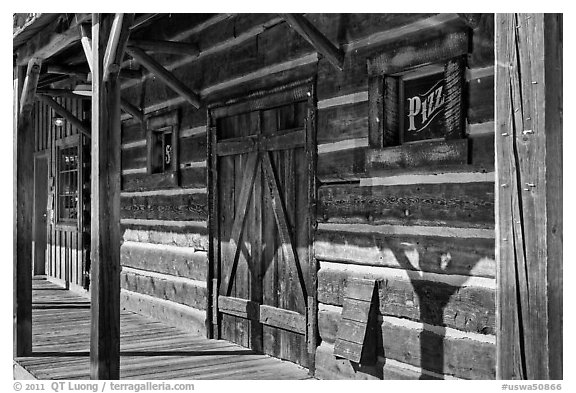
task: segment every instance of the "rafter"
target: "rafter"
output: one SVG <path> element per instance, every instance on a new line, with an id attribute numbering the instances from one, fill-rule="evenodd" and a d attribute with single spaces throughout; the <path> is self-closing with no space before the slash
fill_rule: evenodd
<path id="1" fill-rule="evenodd" d="M 129 114 L 135 119 L 141 123 L 145 122 L 144 121 L 144 115 L 143 111 L 138 108 L 122 98 L 121 101 L 121 107 L 123 111 Z"/>
<path id="2" fill-rule="evenodd" d="M 304 38 L 335 67 L 340 71 L 343 71 L 344 53 L 339 49 L 307 19 L 302 14 L 281 14 L 284 20 L 297 32 Z"/>
<path id="3" fill-rule="evenodd" d="M 90 18 L 90 14 L 77 14 L 76 19 L 69 24 L 68 28 L 62 31 L 63 20 L 57 19 L 44 28 L 38 33 L 15 51 L 16 57 L 16 64 L 21 65 L 27 64 L 30 59 L 34 57 L 42 59 L 46 59 L 62 51 L 67 48 L 79 39 L 77 32 L 77 26 Z"/>
<path id="4" fill-rule="evenodd" d="M 197 56 L 200 52 L 198 47 L 196 44 L 183 42 L 170 41 L 150 40 L 130 40 L 130 45 L 137 47 L 146 51 L 162 53 Z"/>
<path id="5" fill-rule="evenodd" d="M 68 121 L 75 127 L 83 134 L 88 137 L 92 137 L 89 128 L 80 120 L 64 107 L 57 102 L 52 98 L 45 95 L 40 94 L 37 95 L 38 99 L 51 107 L 57 113 L 63 117 Z"/>
<path id="6" fill-rule="evenodd" d="M 200 108 L 200 101 L 198 95 L 184 84 L 155 60 L 144 52 L 142 49 L 130 46 L 126 48 L 126 52 L 163 82 L 169 87 L 188 101 L 196 108 Z"/>
<path id="7" fill-rule="evenodd" d="M 91 99 L 91 97 L 83 95 L 75 94 L 73 90 L 65 89 L 56 89 L 44 88 L 40 88 L 35 92 L 39 95 L 46 95 L 52 97 L 62 97 L 74 99 Z"/>

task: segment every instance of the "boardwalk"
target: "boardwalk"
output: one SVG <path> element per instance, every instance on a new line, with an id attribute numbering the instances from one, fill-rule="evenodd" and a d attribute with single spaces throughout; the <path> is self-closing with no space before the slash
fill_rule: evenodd
<path id="1" fill-rule="evenodd" d="M 309 379 L 308 371 L 294 364 L 266 356 L 223 340 L 211 340 L 197 336 L 129 311 L 121 311 L 121 362 L 120 373 L 121 379 L 137 379 L 141 380 L 156 379 L 195 379 Z M 33 280 L 33 357 L 17 358 L 17 363 L 37 379 L 89 379 L 90 301 L 45 280 Z"/>

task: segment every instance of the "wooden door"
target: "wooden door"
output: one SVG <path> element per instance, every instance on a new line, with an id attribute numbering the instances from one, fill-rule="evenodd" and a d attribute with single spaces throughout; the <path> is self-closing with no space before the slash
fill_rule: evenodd
<path id="1" fill-rule="evenodd" d="M 310 253 L 311 235 L 311 213 L 313 180 L 310 175 L 311 159 L 309 116 L 309 101 L 306 95 L 299 100 L 283 103 L 274 107 L 234 114 L 217 119 L 212 154 L 216 156 L 217 178 L 214 184 L 217 197 L 214 224 L 214 254 L 217 260 L 219 277 L 215 306 L 219 337 L 270 355 L 308 366 L 310 336 L 308 320 L 316 317 L 309 312 L 315 309 L 315 299 L 309 296 L 316 274 Z"/>
<path id="2" fill-rule="evenodd" d="M 46 274 L 45 269 L 45 261 L 47 242 L 47 216 L 48 178 L 48 158 L 46 154 L 40 154 L 35 156 L 34 163 L 34 211 L 33 234 L 33 275 L 42 275 Z"/>

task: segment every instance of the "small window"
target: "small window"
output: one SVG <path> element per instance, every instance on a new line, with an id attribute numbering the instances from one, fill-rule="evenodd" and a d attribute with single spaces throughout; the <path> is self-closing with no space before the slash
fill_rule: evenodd
<path id="1" fill-rule="evenodd" d="M 57 223 L 76 225 L 78 220 L 79 210 L 79 205 L 80 163 L 80 159 L 78 141 L 78 137 L 60 141 L 56 147 L 57 163 L 56 211 Z"/>
<path id="2" fill-rule="evenodd" d="M 369 76 L 369 143 L 372 148 L 383 148 L 411 143 L 460 139 L 464 137 L 464 93 L 466 60 L 469 40 L 467 31 L 455 31 L 436 37 L 432 36 L 427 42 L 416 41 L 411 44 L 405 43 L 367 59 L 367 68 Z"/>
<path id="3" fill-rule="evenodd" d="M 178 178 L 177 174 L 179 170 L 178 153 L 178 115 L 177 111 L 171 111 L 166 113 L 150 117 L 146 122 L 147 132 L 147 144 L 148 148 L 147 163 L 147 173 L 155 177 L 162 178 L 162 184 L 169 186 L 177 186 Z"/>
<path id="4" fill-rule="evenodd" d="M 377 121 L 372 121 L 371 138 L 373 148 L 399 145 L 407 143 L 447 139 L 453 139 L 462 137 L 463 124 L 463 94 L 464 74 L 463 60 L 459 58 L 445 62 L 419 67 L 395 74 L 372 77 L 370 83 L 380 85 L 371 88 L 370 104 L 372 108 L 370 116 Z"/>
<path id="5" fill-rule="evenodd" d="M 165 173 L 173 170 L 173 160 L 174 156 L 173 147 L 173 136 L 174 132 L 172 127 L 167 127 L 160 129 L 151 131 L 151 137 L 152 151 L 150 159 L 151 173 Z"/>

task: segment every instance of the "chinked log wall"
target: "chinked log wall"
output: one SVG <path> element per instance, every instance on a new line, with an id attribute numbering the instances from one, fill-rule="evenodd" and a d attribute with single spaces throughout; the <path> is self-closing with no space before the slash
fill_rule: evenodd
<path id="1" fill-rule="evenodd" d="M 186 18 L 178 15 L 157 23 L 158 38 L 197 42 L 201 53 L 197 56 L 153 55 L 183 82 L 200 93 L 203 103 L 317 74 L 318 114 L 318 155 L 319 201 L 314 250 L 319 263 L 318 284 L 320 345 L 316 359 L 316 375 L 321 378 L 495 378 L 495 319 L 493 95 L 493 17 L 486 15 L 472 33 L 471 52 L 468 57 L 466 99 L 468 106 L 466 130 L 469 141 L 469 163 L 439 170 L 420 167 L 413 160 L 395 170 L 368 168 L 365 161 L 368 150 L 368 79 L 365 59 L 390 47 L 429 36 L 431 31 L 445 31 L 461 24 L 456 15 L 409 14 L 405 15 L 351 15 L 317 14 L 306 16 L 318 29 L 345 51 L 344 72 L 337 72 L 329 62 L 317 55 L 313 48 L 275 14 L 218 15 L 185 32 Z M 124 82 L 122 96 L 149 114 L 159 110 L 181 108 L 180 143 L 181 189 L 161 189 L 146 184 L 146 138 L 141 125 L 125 114 L 122 139 L 122 224 L 124 233 L 122 286 L 124 304 L 202 331 L 206 301 L 207 250 L 206 135 L 206 108 L 195 109 L 149 74 L 141 80 Z M 378 364 L 358 367 L 333 356 L 333 345 L 338 329 L 345 283 L 349 277 L 377 277 L 379 288 L 379 323 Z"/>

